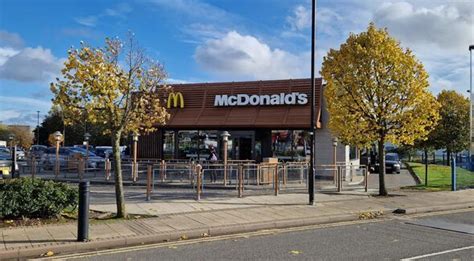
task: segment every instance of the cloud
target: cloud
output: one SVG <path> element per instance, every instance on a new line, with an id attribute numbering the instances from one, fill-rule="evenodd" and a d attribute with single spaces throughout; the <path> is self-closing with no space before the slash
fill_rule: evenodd
<path id="1" fill-rule="evenodd" d="M 187 15 L 187 17 L 199 18 L 200 20 L 204 20 L 225 21 L 232 17 L 233 15 L 223 9 L 207 3 L 197 0 L 149 0 L 149 2 L 159 7 L 164 7 L 171 10 L 178 12 L 183 13 Z"/>
<path id="2" fill-rule="evenodd" d="M 97 23 L 98 18 L 96 17 L 98 16 L 88 16 L 84 17 L 81 17 L 75 18 L 75 21 L 80 24 L 86 26 L 91 27 L 95 27 Z"/>
<path id="3" fill-rule="evenodd" d="M 310 27 L 311 25 L 311 10 L 306 8 L 305 7 L 301 5 L 297 5 L 293 10 L 293 14 L 291 16 L 287 16 L 286 20 L 290 26 L 292 30 L 302 30 Z"/>
<path id="4" fill-rule="evenodd" d="M 12 33 L 2 30 L 0 30 L 0 46 L 5 46 L 15 48 L 19 48 L 23 47 L 24 43 L 22 38 L 16 33 Z"/>
<path id="5" fill-rule="evenodd" d="M 92 15 L 74 18 L 75 21 L 80 24 L 84 26 L 91 27 L 95 27 L 101 18 L 106 17 L 111 17 L 126 18 L 126 14 L 130 13 L 133 9 L 132 10 L 131 6 L 126 3 L 121 3 L 113 7 L 105 9 L 104 11 L 96 15 Z"/>
<path id="6" fill-rule="evenodd" d="M 41 46 L 34 48 L 28 47 L 18 51 L 19 52 L 7 58 L 5 62 L 0 67 L 0 78 L 3 79 L 13 80 L 23 82 L 38 82 L 47 81 L 53 78 L 60 73 L 60 68 L 61 70 L 63 60 L 55 57 L 51 52 L 51 50 L 43 48 Z"/>
<path id="7" fill-rule="evenodd" d="M 443 49 L 445 51 L 466 52 L 468 45 L 472 43 L 474 36 L 474 29 L 473 25 L 474 9 L 472 3 L 470 6 L 462 3 L 448 3 L 431 7 L 417 6 L 407 2 L 397 2 L 395 3 L 384 3 L 374 14 L 374 20 L 378 26 L 384 26 L 388 28 L 389 32 L 398 38 L 404 45 L 411 46 L 420 46 L 433 45 Z"/>
<path id="8" fill-rule="evenodd" d="M 0 109 L 2 112 L 0 115 L 0 121 L 7 124 L 26 124 L 31 126 L 35 126 L 37 121 L 37 115 L 36 111 L 39 110 L 43 114 L 47 113 L 51 107 L 51 102 L 39 100 L 35 98 L 29 98 L 13 96 L 0 96 Z"/>
<path id="9" fill-rule="evenodd" d="M 273 49 L 265 43 L 250 35 L 242 35 L 235 31 L 230 31 L 222 38 L 206 41 L 204 44 L 197 47 L 194 55 L 196 62 L 209 72 L 225 76 L 258 79 L 291 78 L 306 77 L 309 70 L 307 70 L 309 57 L 308 53 L 297 54 L 293 54 L 280 49 Z"/>

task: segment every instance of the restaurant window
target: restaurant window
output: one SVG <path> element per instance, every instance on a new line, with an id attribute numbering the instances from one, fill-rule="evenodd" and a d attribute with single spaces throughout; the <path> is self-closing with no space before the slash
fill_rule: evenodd
<path id="1" fill-rule="evenodd" d="M 163 152 L 163 158 L 167 160 L 170 159 L 174 159 L 174 143 L 175 139 L 174 135 L 174 131 L 165 131 L 164 133 Z"/>
<path id="2" fill-rule="evenodd" d="M 189 159 L 193 160 L 197 159 L 198 155 L 198 146 L 199 140 L 198 133 L 197 129 L 192 131 L 178 131 L 178 159 Z"/>
<path id="3" fill-rule="evenodd" d="M 282 160 L 301 160 L 305 158 L 306 153 L 309 149 L 307 139 L 307 132 L 299 130 L 272 130 L 272 148 L 274 156 Z"/>

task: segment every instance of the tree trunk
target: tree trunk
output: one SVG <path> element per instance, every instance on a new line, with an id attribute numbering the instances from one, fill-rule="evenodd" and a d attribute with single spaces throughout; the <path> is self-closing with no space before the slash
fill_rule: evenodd
<path id="1" fill-rule="evenodd" d="M 125 208 L 125 204 L 123 186 L 123 181 L 121 165 L 120 143 L 121 133 L 114 133 L 112 137 L 112 142 L 114 162 L 115 189 L 117 212 L 116 218 L 122 218 L 127 217 L 127 213 Z"/>
<path id="2" fill-rule="evenodd" d="M 388 194 L 385 185 L 385 175 L 386 171 L 385 164 L 385 157 L 384 142 L 384 138 L 381 138 L 378 143 L 379 171 L 379 195 L 382 196 L 387 196 Z"/>

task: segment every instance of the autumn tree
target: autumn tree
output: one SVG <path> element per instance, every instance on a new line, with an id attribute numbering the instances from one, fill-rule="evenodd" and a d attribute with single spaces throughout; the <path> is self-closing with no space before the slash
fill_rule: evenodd
<path id="1" fill-rule="evenodd" d="M 327 82 L 325 92 L 328 108 L 330 114 L 329 125 L 332 132 L 346 143 L 366 147 L 375 142 L 378 146 L 379 178 L 379 195 L 387 195 L 384 177 L 385 173 L 385 156 L 384 143 L 389 142 L 396 144 L 413 144 L 415 140 L 425 138 L 438 119 L 438 104 L 433 96 L 428 90 L 428 76 L 421 63 L 415 57 L 409 49 L 403 49 L 397 41 L 389 35 L 386 29 L 378 29 L 372 22 L 366 31 L 359 34 L 351 34 L 338 50 L 331 49 L 324 58 L 321 73 L 323 77 Z"/>
<path id="2" fill-rule="evenodd" d="M 30 130 L 29 127 L 26 128 L 22 126 L 18 126 L 12 125 L 8 126 L 1 124 L 0 125 L 0 140 L 3 140 L 8 141 L 10 136 L 13 135 L 15 144 L 25 149 L 29 149 L 32 144 L 33 140 L 33 134 Z"/>
<path id="3" fill-rule="evenodd" d="M 450 157 L 451 153 L 457 153 L 469 148 L 469 122 L 470 118 L 469 113 L 469 99 L 453 90 L 444 90 L 438 94 L 437 101 L 442 105 L 439 109 L 439 113 L 441 117 L 439 123 L 430 136 L 432 136 L 432 140 L 435 142 L 434 147 L 437 149 L 446 149 L 448 160 Z M 447 160 L 449 166 L 449 159 L 448 161 Z"/>
<path id="4" fill-rule="evenodd" d="M 68 57 L 62 72 L 62 78 L 51 84 L 51 90 L 54 95 L 53 103 L 61 107 L 64 113 L 66 124 L 71 124 L 78 120 L 84 119 L 93 124 L 99 123 L 105 126 L 104 132 L 110 136 L 113 149 L 113 154 L 117 213 L 117 217 L 126 217 L 121 167 L 120 144 L 121 137 L 132 132 L 145 132 L 154 130 L 154 126 L 165 123 L 169 116 L 160 99 L 162 91 L 166 89 L 164 82 L 166 74 L 161 64 L 150 59 L 145 55 L 144 50 L 138 47 L 136 40 L 130 35 L 125 43 L 117 38 L 112 39 L 106 38 L 104 47 L 94 48 L 82 43 L 80 49 L 69 49 Z"/>

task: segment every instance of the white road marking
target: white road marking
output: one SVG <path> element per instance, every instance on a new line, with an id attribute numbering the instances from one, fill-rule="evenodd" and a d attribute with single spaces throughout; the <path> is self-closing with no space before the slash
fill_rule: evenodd
<path id="1" fill-rule="evenodd" d="M 465 247 L 454 249 L 448 250 L 434 253 L 428 254 L 412 257 L 401 259 L 401 261 L 415 260 L 423 258 L 435 256 L 449 253 L 454 252 L 465 250 L 472 249 L 474 248 L 474 246 L 467 246 L 469 247 Z"/>

